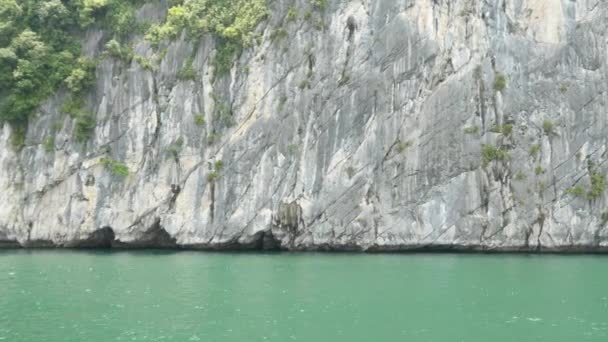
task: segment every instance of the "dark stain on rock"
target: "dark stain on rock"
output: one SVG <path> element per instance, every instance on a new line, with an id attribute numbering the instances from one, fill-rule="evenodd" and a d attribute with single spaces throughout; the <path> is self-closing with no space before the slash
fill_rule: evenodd
<path id="1" fill-rule="evenodd" d="M 85 186 L 94 186 L 95 184 L 95 178 L 92 174 L 88 174 L 85 180 Z"/>
<path id="2" fill-rule="evenodd" d="M 352 41 L 354 37 L 354 32 L 356 31 L 357 25 L 354 17 L 353 16 L 349 16 L 347 20 L 347 24 L 348 36 L 347 40 L 350 41 Z"/>
<path id="3" fill-rule="evenodd" d="M 114 230 L 110 227 L 103 227 L 103 228 L 96 230 L 90 234 L 87 238 L 83 240 L 77 241 L 70 247 L 76 248 L 89 249 L 107 249 L 111 248 L 113 243 L 115 239 L 115 235 Z"/>
<path id="4" fill-rule="evenodd" d="M 112 247 L 117 248 L 131 248 L 138 249 L 145 248 L 168 249 L 177 249 L 178 247 L 176 239 L 169 234 L 160 224 L 160 218 L 157 218 L 153 224 L 134 241 L 127 242 L 123 242 L 116 240 L 112 243 Z"/>

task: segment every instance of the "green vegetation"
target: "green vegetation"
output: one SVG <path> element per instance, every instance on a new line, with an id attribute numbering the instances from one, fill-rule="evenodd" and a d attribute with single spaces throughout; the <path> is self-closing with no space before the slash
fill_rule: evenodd
<path id="1" fill-rule="evenodd" d="M 326 26 L 325 22 L 321 19 L 318 20 L 318 21 L 314 23 L 314 28 L 320 31 L 321 31 L 325 30 Z"/>
<path id="2" fill-rule="evenodd" d="M 545 173 L 545 169 L 544 168 L 543 169 L 540 165 L 535 167 L 534 171 L 536 175 L 540 175 Z"/>
<path id="3" fill-rule="evenodd" d="M 560 92 L 562 93 L 566 93 L 568 90 L 568 85 L 566 83 L 562 83 L 559 88 Z"/>
<path id="4" fill-rule="evenodd" d="M 555 134 L 554 129 L 554 125 L 552 121 L 548 119 L 545 119 L 543 122 L 542 127 L 544 132 L 547 136 L 551 136 Z"/>
<path id="5" fill-rule="evenodd" d="M 74 130 L 73 134 L 76 140 L 77 141 L 83 143 L 90 139 L 94 131 L 96 126 L 96 122 L 93 114 L 89 112 L 82 111 L 77 113 L 75 119 Z"/>
<path id="6" fill-rule="evenodd" d="M 492 145 L 482 144 L 482 163 L 485 168 L 491 161 L 505 161 L 510 159 L 509 152 L 504 149 L 493 146 Z"/>
<path id="7" fill-rule="evenodd" d="M 158 45 L 164 39 L 177 37 L 184 29 L 191 39 L 197 39 L 207 33 L 213 34 L 216 38 L 217 45 L 214 63 L 216 76 L 221 76 L 227 73 L 230 69 L 234 59 L 244 48 L 252 44 L 254 31 L 258 24 L 268 16 L 269 12 L 266 0 L 185 0 L 178 3 L 170 8 L 165 22 L 161 25 L 151 27 L 146 36 L 151 43 Z"/>
<path id="8" fill-rule="evenodd" d="M 170 144 L 167 148 L 167 152 L 172 155 L 175 159 L 177 159 L 182 150 L 184 142 L 184 139 L 180 136 L 177 140 Z"/>
<path id="9" fill-rule="evenodd" d="M 311 3 L 315 9 L 323 11 L 327 6 L 327 0 L 310 0 Z"/>
<path id="10" fill-rule="evenodd" d="M 222 122 L 226 127 L 230 127 L 234 126 L 235 122 L 232 115 L 232 110 L 229 105 L 225 102 L 221 101 L 216 95 L 211 95 L 215 102 L 215 109 L 214 118 Z"/>
<path id="11" fill-rule="evenodd" d="M 129 175 L 129 170 L 127 166 L 123 163 L 112 159 L 110 158 L 102 158 L 101 160 L 101 164 L 109 171 L 114 175 L 124 177 Z"/>
<path id="12" fill-rule="evenodd" d="M 531 155 L 534 159 L 539 153 L 541 148 L 540 144 L 535 144 L 530 147 L 529 151 L 530 157 Z"/>
<path id="13" fill-rule="evenodd" d="M 490 130 L 490 132 L 497 133 L 505 135 L 511 135 L 511 134 L 513 130 L 513 125 L 511 124 L 506 124 L 502 125 L 497 125 L 493 126 Z"/>
<path id="14" fill-rule="evenodd" d="M 187 59 L 183 66 L 177 70 L 177 74 L 176 75 L 177 79 L 184 81 L 188 80 L 192 80 L 192 81 L 196 79 L 197 74 L 193 66 L 193 58 L 188 58 L 190 59 Z"/>
<path id="15" fill-rule="evenodd" d="M 154 72 L 159 68 L 155 65 L 154 65 L 152 61 L 144 56 L 139 55 L 135 55 L 134 58 L 135 60 L 143 69 Z"/>
<path id="16" fill-rule="evenodd" d="M 81 58 L 80 44 L 74 34 L 79 29 L 94 25 L 99 25 L 110 30 L 116 39 L 120 39 L 137 30 L 134 11 L 145 0 L 77 0 L 73 1 L 57 0 L 0 0 L 0 123 L 9 122 L 13 128 L 13 145 L 20 148 L 23 144 L 29 120 L 43 101 L 63 86 L 76 93 L 84 92 L 93 82 L 94 61 Z M 109 53 L 123 57 L 125 53 L 116 49 L 116 44 L 112 43 L 110 47 L 113 51 Z"/>
<path id="17" fill-rule="evenodd" d="M 44 150 L 44 152 L 52 152 L 55 147 L 55 137 L 52 136 L 44 138 L 44 141 L 42 141 L 42 147 Z"/>
<path id="18" fill-rule="evenodd" d="M 194 121 L 197 126 L 204 126 L 206 122 L 203 114 L 198 114 L 194 116 Z"/>
<path id="19" fill-rule="evenodd" d="M 606 180 L 604 175 L 596 172 L 592 172 L 590 176 L 591 184 L 589 190 L 587 190 L 583 187 L 579 185 L 573 187 L 567 190 L 566 189 L 566 193 L 573 195 L 577 197 L 585 198 L 591 201 L 600 198 L 603 194 L 605 190 L 606 186 Z"/>
<path id="20" fill-rule="evenodd" d="M 42 144 L 44 151 L 48 153 L 52 152 L 54 149 L 54 145 L 55 141 L 53 136 L 50 136 L 45 138 Z"/>
<path id="21" fill-rule="evenodd" d="M 479 126 L 469 126 L 471 127 L 467 127 L 463 130 L 465 134 L 478 134 L 480 130 Z"/>
<path id="22" fill-rule="evenodd" d="M 212 183 L 216 181 L 221 176 L 221 172 L 224 168 L 224 165 L 223 161 L 219 160 L 213 163 L 214 170 L 208 174 L 207 178 L 210 183 Z"/>
<path id="23" fill-rule="evenodd" d="M 105 46 L 107 54 L 111 57 L 122 61 L 126 63 L 129 63 L 133 57 L 133 49 L 128 46 L 122 46 L 117 40 L 113 39 L 107 42 Z"/>
<path id="24" fill-rule="evenodd" d="M 207 143 L 208 145 L 212 145 L 219 141 L 221 138 L 221 136 L 217 133 L 210 133 L 207 137 Z"/>
<path id="25" fill-rule="evenodd" d="M 543 181 L 539 181 L 538 184 L 539 191 L 542 193 L 543 192 L 547 189 L 547 184 Z"/>
<path id="26" fill-rule="evenodd" d="M 95 79 L 94 74 L 95 66 L 95 62 L 85 58 L 79 58 L 76 63 L 76 66 L 70 73 L 64 81 L 67 87 L 72 93 L 77 95 L 81 94 L 89 88 L 93 83 Z"/>
<path id="27" fill-rule="evenodd" d="M 522 181 L 526 179 L 527 177 L 524 172 L 523 172 L 520 170 L 519 169 L 515 175 L 515 180 L 520 181 Z"/>
<path id="28" fill-rule="evenodd" d="M 402 141 L 398 139 L 395 145 L 396 151 L 400 154 L 407 150 L 412 144 L 408 141 L 406 142 L 402 142 Z"/>
<path id="29" fill-rule="evenodd" d="M 207 175 L 207 178 L 208 182 L 212 183 L 216 181 L 220 176 L 221 175 L 217 172 L 213 171 Z"/>
<path id="30" fill-rule="evenodd" d="M 511 124 L 504 124 L 501 128 L 501 133 L 504 135 L 511 135 L 513 130 L 513 125 Z"/>
<path id="31" fill-rule="evenodd" d="M 72 7 L 77 7 L 78 22 L 82 28 L 86 27 L 92 24 L 97 23 L 110 30 L 113 35 L 118 39 L 124 39 L 134 32 L 142 33 L 148 27 L 147 23 L 137 23 L 135 16 L 135 9 L 145 3 L 147 0 L 78 0 L 74 1 L 64 1 L 64 3 L 73 3 Z M 57 3 L 60 1 L 52 0 L 46 2 Z"/>
<path id="32" fill-rule="evenodd" d="M 288 11 L 285 20 L 287 22 L 289 22 L 297 20 L 298 16 L 298 12 L 296 8 L 295 7 L 291 7 Z"/>
<path id="33" fill-rule="evenodd" d="M 494 85 L 494 89 L 497 91 L 502 91 L 506 88 L 507 84 L 507 82 L 506 77 L 502 74 L 500 73 L 496 73 L 495 78 Z"/>
<path id="34" fill-rule="evenodd" d="M 601 225 L 604 226 L 607 224 L 608 224 L 608 211 L 606 211 L 601 214 Z"/>
<path id="35" fill-rule="evenodd" d="M 291 155 L 296 155 L 298 151 L 298 145 L 294 144 L 289 144 L 287 147 L 288 153 Z"/>
<path id="36" fill-rule="evenodd" d="M 280 41 L 287 37 L 288 36 L 288 32 L 283 28 L 281 27 L 276 29 L 271 33 L 270 37 L 271 41 Z"/>
<path id="37" fill-rule="evenodd" d="M 75 119 L 73 135 L 78 142 L 86 142 L 91 136 L 95 129 L 96 125 L 94 114 L 84 109 L 84 103 L 81 97 L 72 96 L 71 98 L 64 102 L 60 110 L 64 114 L 68 114 L 71 118 Z"/>
<path id="38" fill-rule="evenodd" d="M 566 190 L 567 193 L 577 197 L 585 197 L 586 192 L 584 188 L 582 186 L 578 185 L 576 186 L 575 186 Z"/>
<path id="39" fill-rule="evenodd" d="M 591 175 L 591 187 L 587 194 L 588 199 L 593 200 L 597 199 L 597 198 L 601 197 L 605 190 L 606 186 L 606 180 L 604 175 L 596 172 L 592 172 Z"/>

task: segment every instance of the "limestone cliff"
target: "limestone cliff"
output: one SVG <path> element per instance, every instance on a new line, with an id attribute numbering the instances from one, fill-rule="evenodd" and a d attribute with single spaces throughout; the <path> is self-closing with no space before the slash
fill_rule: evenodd
<path id="1" fill-rule="evenodd" d="M 227 74 L 214 78 L 215 38 L 210 34 L 195 42 L 183 35 L 167 43 L 163 54 L 136 33 L 130 39 L 137 54 L 159 62 L 154 69 L 107 56 L 96 65 L 96 82 L 85 98 L 87 108 L 96 114 L 94 134 L 85 144 L 73 139 L 74 120 L 60 113 L 66 91 L 60 91 L 46 101 L 36 118 L 30 121 L 24 148 L 18 151 L 10 146 L 11 125 L 5 124 L 0 132 L 0 246 L 131 247 L 186 247 L 206 249 L 259 248 L 384 251 L 433 248 L 520 251 L 608 251 L 608 211 L 604 176 L 608 171 L 608 2 L 601 0 L 329 0 L 325 9 L 304 15 L 311 6 L 308 0 L 269 1 L 270 14 L 256 29 L 257 43 L 241 51 Z M 109 37 L 102 29 L 91 28 L 82 34 L 82 47 L 88 56 L 101 56 Z M 136 11 L 139 20 L 162 21 L 170 4 L 152 0 Z M 176 75 L 191 60 L 194 76 L 185 80 Z M 119 162 L 130 170 L 126 176 L 108 166 L 108 160 Z M 288 12 L 295 7 L 300 15 L 287 21 Z M 54 135 L 51 148 L 44 139 Z"/>

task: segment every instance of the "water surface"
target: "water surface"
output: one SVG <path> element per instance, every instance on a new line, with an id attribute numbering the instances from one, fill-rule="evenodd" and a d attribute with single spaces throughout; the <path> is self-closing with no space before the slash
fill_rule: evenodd
<path id="1" fill-rule="evenodd" d="M 435 341 L 521 342 L 526 341 L 608 341 L 608 258 L 599 256 L 454 255 L 448 254 L 429 255 L 283 254 L 216 254 L 193 252 L 113 252 L 35 251 L 0 251 L 0 341 L 34 342 L 105 341 L 312 341 L 316 342 Z"/>

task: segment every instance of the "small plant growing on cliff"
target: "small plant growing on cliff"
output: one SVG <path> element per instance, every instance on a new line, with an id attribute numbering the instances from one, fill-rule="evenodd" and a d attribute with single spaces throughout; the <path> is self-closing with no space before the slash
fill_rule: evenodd
<path id="1" fill-rule="evenodd" d="M 114 39 L 105 44 L 106 53 L 113 58 L 120 60 L 127 63 L 133 58 L 133 52 L 132 48 L 122 46 L 119 42 Z"/>
<path id="2" fill-rule="evenodd" d="M 311 3 L 315 9 L 323 11 L 326 8 L 327 4 L 327 0 L 310 0 Z"/>
<path id="3" fill-rule="evenodd" d="M 535 144 L 530 147 L 529 151 L 530 157 L 531 155 L 534 159 L 539 153 L 541 148 L 540 144 Z"/>
<path id="4" fill-rule="evenodd" d="M 212 183 L 216 181 L 221 176 L 221 172 L 224 168 L 224 164 L 222 160 L 218 160 L 213 163 L 214 170 L 208 174 L 207 179 L 210 183 Z"/>
<path id="5" fill-rule="evenodd" d="M 298 145 L 294 144 L 289 144 L 287 147 L 288 153 L 291 155 L 296 155 L 298 151 Z"/>
<path id="6" fill-rule="evenodd" d="M 170 144 L 167 148 L 167 152 L 172 155 L 175 159 L 177 159 L 183 147 L 184 141 L 185 140 L 181 137 L 180 136 L 177 140 Z"/>
<path id="7" fill-rule="evenodd" d="M 566 190 L 566 193 L 572 195 L 576 197 L 585 197 L 585 193 L 586 193 L 585 189 L 582 186 L 578 185 L 576 186 L 575 186 Z"/>
<path id="8" fill-rule="evenodd" d="M 551 136 L 555 134 L 554 129 L 554 125 L 552 121 L 548 119 L 545 119 L 543 122 L 542 127 L 544 132 L 547 136 Z"/>
<path id="9" fill-rule="evenodd" d="M 45 138 L 42 144 L 44 151 L 48 153 L 53 151 L 55 141 L 53 136 L 50 136 Z"/>
<path id="10" fill-rule="evenodd" d="M 566 190 L 566 193 L 573 195 L 577 197 L 585 198 L 591 201 L 595 200 L 601 197 L 605 191 L 606 185 L 606 180 L 604 175 L 596 172 L 592 172 L 590 176 L 591 184 L 589 190 L 585 190 L 582 186 L 578 185 Z"/>
<path id="11" fill-rule="evenodd" d="M 221 137 L 218 133 L 210 133 L 207 137 L 207 143 L 208 145 L 212 145 L 219 141 Z"/>
<path id="12" fill-rule="evenodd" d="M 287 37 L 289 35 L 288 34 L 287 30 L 281 27 L 273 31 L 270 36 L 271 41 L 275 42 L 276 41 L 280 41 Z"/>
<path id="13" fill-rule="evenodd" d="M 297 20 L 298 16 L 298 12 L 296 8 L 295 7 L 291 7 L 288 11 L 286 17 L 286 22 L 289 22 Z"/>
<path id="14" fill-rule="evenodd" d="M 220 178 L 220 174 L 217 172 L 213 171 L 208 174 L 207 177 L 208 182 L 212 183 L 216 181 L 216 180 Z"/>
<path id="15" fill-rule="evenodd" d="M 321 19 L 319 19 L 319 20 L 315 22 L 314 26 L 318 31 L 322 31 L 325 30 L 326 26 L 325 22 Z"/>
<path id="16" fill-rule="evenodd" d="M 102 158 L 101 160 L 101 164 L 109 171 L 114 175 L 124 177 L 129 175 L 129 170 L 127 166 L 123 163 L 112 159 L 110 158 Z"/>
<path id="17" fill-rule="evenodd" d="M 400 140 L 398 140 L 395 145 L 396 151 L 400 154 L 406 151 L 412 145 L 410 141 L 403 142 Z"/>
<path id="18" fill-rule="evenodd" d="M 480 130 L 479 126 L 469 126 L 471 127 L 467 127 L 463 130 L 465 134 L 478 134 Z"/>
<path id="19" fill-rule="evenodd" d="M 135 61 L 143 68 L 143 69 L 154 72 L 158 70 L 157 66 L 154 65 L 152 61 L 144 56 L 138 55 L 134 56 Z"/>
<path id="20" fill-rule="evenodd" d="M 606 180 L 604 175 L 596 172 L 592 172 L 591 177 L 591 187 L 588 193 L 587 194 L 588 199 L 590 200 L 594 200 L 600 197 L 601 197 L 605 190 L 606 186 Z"/>
<path id="21" fill-rule="evenodd" d="M 503 124 L 501 128 L 501 133 L 504 135 L 508 136 L 512 134 L 513 129 L 513 125 L 511 124 Z"/>
<path id="22" fill-rule="evenodd" d="M 510 155 L 506 150 L 490 145 L 482 144 L 482 163 L 485 168 L 491 161 L 505 161 L 510 159 Z"/>
<path id="23" fill-rule="evenodd" d="M 91 113 L 87 112 L 81 112 L 77 114 L 74 126 L 74 130 L 73 134 L 76 140 L 81 143 L 87 141 L 92 135 L 95 129 L 96 125 L 95 119 Z"/>
<path id="24" fill-rule="evenodd" d="M 540 165 L 535 167 L 534 171 L 536 175 L 540 175 L 545 173 L 545 169 L 544 168 L 543 169 Z"/>
<path id="25" fill-rule="evenodd" d="M 494 89 L 497 91 L 502 91 L 506 88 L 507 84 L 507 82 L 506 77 L 502 74 L 500 73 L 496 73 L 495 78 L 494 85 Z"/>
<path id="26" fill-rule="evenodd" d="M 490 132 L 506 135 L 511 135 L 513 130 L 513 125 L 511 124 L 506 124 L 502 125 L 497 125 L 493 126 L 490 130 Z"/>
<path id="27" fill-rule="evenodd" d="M 520 181 L 522 181 L 526 179 L 527 178 L 525 174 L 525 173 L 520 170 L 519 169 L 515 175 L 515 180 Z"/>
<path id="28" fill-rule="evenodd" d="M 194 116 L 194 121 L 197 126 L 204 126 L 206 122 L 203 114 L 199 114 Z"/>
<path id="29" fill-rule="evenodd" d="M 81 94 L 89 88 L 94 82 L 95 78 L 95 74 L 94 74 L 96 65 L 94 61 L 86 58 L 79 58 L 74 68 L 64 82 L 67 87 L 72 93 L 77 94 Z"/>
<path id="30" fill-rule="evenodd" d="M 197 75 L 195 70 L 193 66 L 193 59 L 189 58 L 182 67 L 177 70 L 177 72 L 176 76 L 178 80 L 186 81 L 187 80 L 195 80 Z"/>

